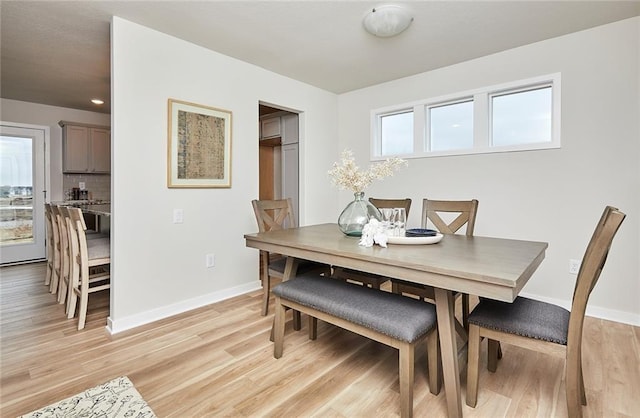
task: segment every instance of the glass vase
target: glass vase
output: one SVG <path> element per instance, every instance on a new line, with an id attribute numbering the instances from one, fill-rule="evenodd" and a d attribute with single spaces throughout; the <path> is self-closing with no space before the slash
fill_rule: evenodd
<path id="1" fill-rule="evenodd" d="M 381 221 L 382 217 L 380 211 L 372 204 L 367 200 L 364 199 L 364 192 L 356 192 L 354 195 L 354 200 L 345 207 L 338 219 L 338 225 L 341 231 L 348 236 L 361 237 L 363 228 L 371 218 Z"/>

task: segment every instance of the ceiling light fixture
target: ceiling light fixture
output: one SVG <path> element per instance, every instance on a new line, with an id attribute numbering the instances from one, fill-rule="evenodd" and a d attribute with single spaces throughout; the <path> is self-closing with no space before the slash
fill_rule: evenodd
<path id="1" fill-rule="evenodd" d="M 91 101 L 93 104 L 100 105 L 104 104 L 104 101 L 99 99 L 91 99 Z"/>
<path id="2" fill-rule="evenodd" d="M 399 6 L 393 5 L 384 5 L 374 8 L 366 14 L 363 20 L 364 28 L 372 35 L 380 37 L 391 37 L 397 35 L 407 29 L 413 20 L 413 17 L 409 11 Z"/>

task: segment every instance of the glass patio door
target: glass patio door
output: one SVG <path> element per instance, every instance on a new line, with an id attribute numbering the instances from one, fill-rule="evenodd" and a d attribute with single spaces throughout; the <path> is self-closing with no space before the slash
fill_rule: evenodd
<path id="1" fill-rule="evenodd" d="M 46 237 L 44 218 L 44 206 L 46 195 L 45 164 L 45 153 L 46 127 L 40 127 L 2 122 L 0 126 L 0 264 L 4 264 L 42 259 L 46 257 L 45 243 Z"/>

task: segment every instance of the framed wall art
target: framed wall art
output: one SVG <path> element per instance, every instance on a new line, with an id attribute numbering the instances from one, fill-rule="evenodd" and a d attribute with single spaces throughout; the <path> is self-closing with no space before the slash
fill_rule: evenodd
<path id="1" fill-rule="evenodd" d="M 231 188 L 231 129 L 232 115 L 230 111 L 177 100 L 168 99 L 168 188 Z"/>

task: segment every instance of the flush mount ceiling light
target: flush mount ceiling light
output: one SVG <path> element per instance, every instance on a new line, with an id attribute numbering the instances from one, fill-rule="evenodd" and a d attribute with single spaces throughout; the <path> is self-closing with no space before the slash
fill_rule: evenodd
<path id="1" fill-rule="evenodd" d="M 93 104 L 100 105 L 104 104 L 104 101 L 99 99 L 91 99 L 91 101 Z"/>
<path id="2" fill-rule="evenodd" d="M 396 5 L 382 5 L 373 9 L 366 14 L 363 20 L 363 24 L 365 29 L 374 36 L 383 37 L 389 37 L 397 35 L 407 29 L 413 20 L 413 17 L 408 10 Z"/>

